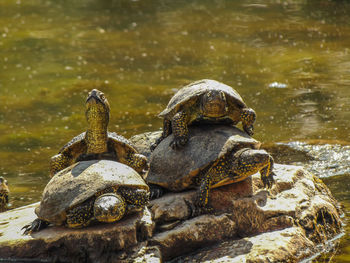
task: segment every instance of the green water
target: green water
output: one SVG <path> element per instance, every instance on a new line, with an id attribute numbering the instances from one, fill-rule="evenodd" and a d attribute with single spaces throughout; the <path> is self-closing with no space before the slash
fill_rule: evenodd
<path id="1" fill-rule="evenodd" d="M 332 156 L 332 144 L 337 148 L 350 145 L 350 5 L 349 1 L 265 0 L 228 1 L 220 0 L 205 1 L 173 0 L 60 0 L 1 0 L 0 6 L 0 174 L 8 179 L 11 189 L 12 207 L 28 204 L 40 199 L 41 192 L 48 180 L 48 161 L 65 143 L 85 129 L 84 100 L 88 91 L 94 87 L 104 91 L 111 104 L 111 118 L 109 129 L 128 137 L 143 132 L 157 130 L 161 127 L 161 120 L 156 117 L 179 86 L 203 78 L 217 79 L 236 88 L 249 106 L 255 109 L 258 115 L 254 137 L 267 145 L 302 141 L 314 144 L 329 144 L 331 158 L 341 155 L 343 164 L 348 162 L 343 173 L 330 174 L 326 181 L 334 193 L 343 203 L 345 207 L 350 208 L 350 193 L 344 185 L 349 179 L 350 154 L 337 149 Z M 332 260 L 338 259 L 342 262 L 350 262 L 349 228 Z M 295 155 L 286 153 L 289 164 L 294 161 L 309 164 L 308 159 L 294 160 Z M 332 255 L 327 254 L 320 262 L 327 262 Z"/>

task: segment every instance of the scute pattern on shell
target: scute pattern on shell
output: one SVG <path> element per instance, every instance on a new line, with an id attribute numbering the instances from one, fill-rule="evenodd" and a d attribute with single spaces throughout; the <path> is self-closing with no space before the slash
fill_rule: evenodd
<path id="1" fill-rule="evenodd" d="M 113 186 L 127 186 L 142 189 L 149 189 L 140 175 L 130 167 L 115 161 L 103 160 L 94 160 L 90 161 L 84 161 L 76 163 L 70 166 L 54 175 L 44 189 L 42 199 L 40 205 L 36 210 L 36 214 L 40 218 L 58 225 L 62 223 L 65 219 L 65 211 L 70 208 L 81 203 L 91 197 L 96 193 L 106 188 Z"/>
<path id="2" fill-rule="evenodd" d="M 227 85 L 214 80 L 207 79 L 203 79 L 192 83 L 180 89 L 170 100 L 165 110 L 160 113 L 158 117 L 163 117 L 169 114 L 169 113 L 193 99 L 194 99 L 207 92 L 211 90 L 219 90 L 223 91 L 227 95 L 228 95 L 227 99 L 232 101 L 240 107 L 246 107 L 246 105 L 241 97 L 236 90 L 231 87 Z"/>

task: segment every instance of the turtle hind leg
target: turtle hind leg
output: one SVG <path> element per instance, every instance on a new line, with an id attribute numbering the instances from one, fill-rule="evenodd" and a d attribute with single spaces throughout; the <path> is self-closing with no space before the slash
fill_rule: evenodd
<path id="1" fill-rule="evenodd" d="M 33 232 L 37 232 L 41 230 L 46 228 L 50 223 L 46 221 L 42 220 L 38 218 L 29 224 L 26 225 L 21 229 L 24 230 L 23 235 L 27 235 L 33 233 Z"/>
<path id="2" fill-rule="evenodd" d="M 151 152 L 160 144 L 162 140 L 169 136 L 172 132 L 171 121 L 167 119 L 164 119 L 163 124 L 163 131 L 161 136 L 157 139 L 155 143 L 152 144 L 150 148 Z"/>
<path id="3" fill-rule="evenodd" d="M 248 135 L 252 136 L 254 133 L 254 127 L 253 125 L 256 119 L 256 114 L 254 110 L 250 108 L 244 108 L 241 113 L 240 118 L 244 130 Z"/>
<path id="4" fill-rule="evenodd" d="M 75 207 L 67 211 L 66 219 L 66 223 L 69 228 L 79 228 L 84 227 L 90 224 L 91 220 L 92 220 L 94 215 L 93 208 L 94 202 L 94 198 L 92 198 Z"/>

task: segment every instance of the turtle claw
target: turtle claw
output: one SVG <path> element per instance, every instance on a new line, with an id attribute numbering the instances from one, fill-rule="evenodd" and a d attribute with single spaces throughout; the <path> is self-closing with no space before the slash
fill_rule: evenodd
<path id="1" fill-rule="evenodd" d="M 159 144 L 153 143 L 150 147 L 150 151 L 153 152 L 154 150 L 158 145 Z"/>
<path id="2" fill-rule="evenodd" d="M 252 136 L 254 134 L 254 130 L 253 125 L 248 126 L 244 127 L 244 131 L 250 136 Z"/>
<path id="3" fill-rule="evenodd" d="M 179 138 L 174 138 L 174 140 L 169 144 L 173 150 L 184 148 L 182 147 L 185 146 L 188 140 L 188 138 L 186 137 L 177 137 Z"/>
<path id="4" fill-rule="evenodd" d="M 274 180 L 273 176 L 275 176 L 275 173 L 271 172 L 268 176 L 264 177 L 261 178 L 263 183 L 264 187 L 270 189 L 273 185 L 275 181 Z"/>
<path id="5" fill-rule="evenodd" d="M 199 216 L 205 214 L 213 214 L 214 212 L 214 208 L 208 204 L 204 207 L 197 205 L 196 205 L 189 201 L 185 199 L 184 201 L 188 207 L 189 213 L 189 218 L 191 218 Z"/>
<path id="6" fill-rule="evenodd" d="M 159 198 L 162 196 L 163 196 L 164 192 L 162 188 L 154 185 L 150 185 L 150 198 L 151 200 Z"/>
<path id="7" fill-rule="evenodd" d="M 49 222 L 41 220 L 41 219 L 38 218 L 34 220 L 34 221 L 29 224 L 26 225 L 20 230 L 24 230 L 23 235 L 27 235 L 33 233 L 33 232 L 37 232 L 45 228 L 49 225 Z"/>

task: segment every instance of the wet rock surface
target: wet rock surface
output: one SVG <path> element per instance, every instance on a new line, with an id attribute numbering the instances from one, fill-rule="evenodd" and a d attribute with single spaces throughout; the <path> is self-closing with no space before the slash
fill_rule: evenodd
<path id="1" fill-rule="evenodd" d="M 50 260 L 58 259 L 62 262 L 164 262 L 168 261 L 179 262 L 297 262 L 318 252 L 316 244 L 324 243 L 341 232 L 340 210 L 338 204 L 322 181 L 299 166 L 275 165 L 276 183 L 269 191 L 264 189 L 258 173 L 245 181 L 211 190 L 210 202 L 215 209 L 215 213 L 191 217 L 191 209 L 195 196 L 195 190 L 178 193 L 168 193 L 158 199 L 151 201 L 148 212 L 127 217 L 119 223 L 95 225 L 84 229 L 73 230 L 62 227 L 51 227 L 30 236 L 22 236 L 20 228 L 35 218 L 34 210 L 35 204 L 0 214 L 0 258 L 31 258 Z"/>

